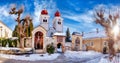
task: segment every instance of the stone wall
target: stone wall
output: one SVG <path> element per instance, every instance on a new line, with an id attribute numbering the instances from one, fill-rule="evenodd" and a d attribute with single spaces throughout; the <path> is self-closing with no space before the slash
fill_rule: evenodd
<path id="1" fill-rule="evenodd" d="M 72 45 L 72 42 L 65 42 L 65 50 L 72 50 L 72 46 L 71 48 Z"/>

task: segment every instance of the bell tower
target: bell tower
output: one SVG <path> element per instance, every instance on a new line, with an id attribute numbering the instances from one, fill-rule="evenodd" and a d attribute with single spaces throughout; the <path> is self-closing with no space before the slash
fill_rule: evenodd
<path id="1" fill-rule="evenodd" d="M 53 20 L 53 27 L 56 31 L 57 32 L 63 32 L 63 18 L 61 18 L 61 15 L 59 11 L 56 11 L 54 16 L 55 16 Z"/>
<path id="2" fill-rule="evenodd" d="M 47 31 L 49 28 L 49 19 L 50 15 L 49 17 L 47 10 L 45 9 L 44 8 L 41 12 L 40 19 L 40 25 L 46 29 Z"/>

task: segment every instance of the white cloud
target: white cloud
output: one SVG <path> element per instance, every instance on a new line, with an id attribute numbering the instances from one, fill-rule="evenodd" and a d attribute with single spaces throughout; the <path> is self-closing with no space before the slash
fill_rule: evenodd
<path id="1" fill-rule="evenodd" d="M 34 3 L 35 8 L 33 9 L 35 10 L 34 13 L 34 18 L 33 16 L 34 20 L 33 18 L 34 24 L 35 26 L 39 25 L 40 21 L 39 22 L 40 16 L 41 11 L 45 8 L 47 9 L 48 13 L 50 15 L 50 20 L 51 22 L 53 18 L 51 18 L 51 16 L 54 16 L 55 11 L 56 13 L 57 6 L 56 8 L 56 3 L 52 1 L 54 0 L 46 1 L 42 1 L 44 0 L 40 1 L 42 2 L 38 1 L 35 0 Z"/>
<path id="2" fill-rule="evenodd" d="M 69 7 L 73 8 L 77 11 L 81 10 L 80 9 L 80 6 L 79 8 L 77 4 L 80 4 L 78 3 L 74 3 L 69 0 L 67 2 L 70 6 Z"/>
<path id="3" fill-rule="evenodd" d="M 94 3 L 94 1 L 90 1 L 87 3 L 92 4 Z"/>
<path id="4" fill-rule="evenodd" d="M 81 13 L 77 13 L 69 12 L 68 10 L 69 14 L 67 12 L 64 16 L 63 14 L 63 17 L 66 18 L 79 22 L 82 22 L 89 23 L 93 22 L 92 15 L 93 15 L 93 11 L 92 10 L 88 10 L 90 11 L 80 14 Z"/>
<path id="5" fill-rule="evenodd" d="M 7 8 L 7 6 L 2 6 L 4 7 L 0 7 L 0 18 L 4 17 L 8 17 L 9 15 Z"/>
<path id="6" fill-rule="evenodd" d="M 80 26 L 82 26 L 82 27 L 87 29 L 91 29 L 92 32 L 95 28 L 96 29 L 97 28 L 95 27 L 100 28 L 101 31 L 102 29 L 99 25 L 97 26 L 94 25 L 93 22 L 94 24 L 94 15 L 95 9 L 98 9 L 104 7 L 105 9 L 105 16 L 103 17 L 108 17 L 109 11 L 111 11 L 112 15 L 113 15 L 119 7 L 120 10 L 120 7 L 118 6 L 110 5 L 98 4 L 100 5 L 95 5 L 97 6 L 93 7 L 93 9 L 85 11 L 84 13 L 76 13 L 69 11 L 65 12 L 67 11 L 63 11 L 64 13 L 63 17 L 68 19 L 82 23 Z M 71 23 L 71 25 L 72 25 L 72 24 Z"/>
<path id="7" fill-rule="evenodd" d="M 2 21 L 4 23 L 13 30 L 15 26 L 15 21 L 13 20 L 17 17 L 14 15 L 10 15 L 9 12 L 10 9 L 8 5 L 3 5 L 5 6 L 0 6 L 0 21 Z"/>

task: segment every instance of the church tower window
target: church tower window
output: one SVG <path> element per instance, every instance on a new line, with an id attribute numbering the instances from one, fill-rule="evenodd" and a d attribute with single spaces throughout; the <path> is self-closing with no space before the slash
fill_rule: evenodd
<path id="1" fill-rule="evenodd" d="M 43 22 L 47 22 L 47 19 L 43 19 Z"/>
<path id="2" fill-rule="evenodd" d="M 58 24 L 61 24 L 61 22 L 58 22 Z"/>

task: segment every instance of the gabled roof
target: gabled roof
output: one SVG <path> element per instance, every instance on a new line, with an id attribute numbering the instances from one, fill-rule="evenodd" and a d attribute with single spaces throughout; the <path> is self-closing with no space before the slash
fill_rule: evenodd
<path id="1" fill-rule="evenodd" d="M 84 32 L 83 39 L 87 39 L 96 38 L 102 38 L 107 37 L 106 34 L 106 33 L 103 29 L 102 31 L 96 32 L 97 31 L 93 32 L 85 33 Z"/>
<path id="2" fill-rule="evenodd" d="M 43 26 L 39 25 L 35 27 L 33 28 L 35 29 L 39 27 L 43 27 L 42 28 L 47 31 Z"/>
<path id="3" fill-rule="evenodd" d="M 10 30 L 12 31 L 12 29 L 11 29 L 5 24 L 0 20 L 0 24 L 1 23 L 5 26 Z"/>

